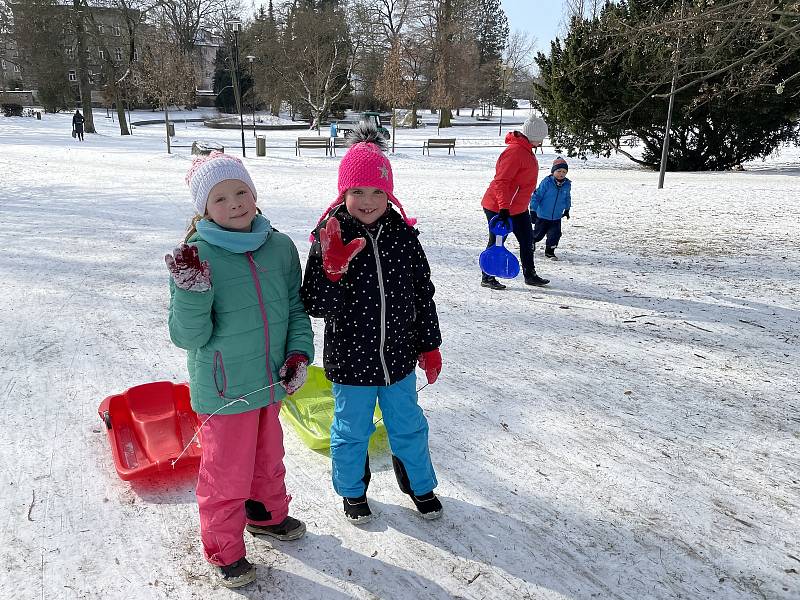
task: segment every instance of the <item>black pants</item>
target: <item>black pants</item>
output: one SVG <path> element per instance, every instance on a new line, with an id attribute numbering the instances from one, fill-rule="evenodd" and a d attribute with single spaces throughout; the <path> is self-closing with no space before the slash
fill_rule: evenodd
<path id="1" fill-rule="evenodd" d="M 535 272 L 533 246 L 533 230 L 530 218 L 530 213 L 526 210 L 525 212 L 510 217 L 514 235 L 519 243 L 520 249 L 520 257 L 522 268 L 524 272 Z M 484 207 L 484 212 L 487 218 L 487 222 L 499 214 Z M 496 236 L 490 232 L 487 249 L 495 245 L 496 241 Z M 487 277 L 484 272 L 482 276 Z"/>
<path id="2" fill-rule="evenodd" d="M 546 247 L 551 248 L 555 248 L 558 244 L 562 234 L 561 225 L 561 220 L 550 220 L 537 218 L 533 231 L 533 241 L 534 245 L 546 237 Z"/>

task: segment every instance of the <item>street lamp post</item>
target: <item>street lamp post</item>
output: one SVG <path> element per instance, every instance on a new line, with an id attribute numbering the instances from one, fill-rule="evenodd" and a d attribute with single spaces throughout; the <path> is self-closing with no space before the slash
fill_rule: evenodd
<path id="1" fill-rule="evenodd" d="M 239 56 L 238 38 L 242 28 L 242 22 L 238 20 L 231 20 L 227 23 L 234 35 L 234 56 L 235 78 L 234 91 L 235 89 L 240 121 L 242 155 L 246 158 L 245 140 L 244 133 L 242 109 L 242 103 L 240 79 Z"/>
<path id="2" fill-rule="evenodd" d="M 253 134 L 256 138 L 255 113 L 255 83 L 254 78 L 253 63 L 256 57 L 252 55 L 245 56 L 249 62 L 251 82 L 251 101 L 253 121 Z"/>

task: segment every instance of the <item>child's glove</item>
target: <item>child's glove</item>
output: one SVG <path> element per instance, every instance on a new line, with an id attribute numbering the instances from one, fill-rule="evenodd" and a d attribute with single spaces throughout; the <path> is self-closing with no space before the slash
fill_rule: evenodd
<path id="1" fill-rule="evenodd" d="M 568 219 L 570 219 L 570 214 L 569 209 L 566 209 L 564 212 L 563 216 L 567 218 Z"/>
<path id="2" fill-rule="evenodd" d="M 366 245 L 366 240 L 362 238 L 356 238 L 344 246 L 341 236 L 340 225 L 336 217 L 331 217 L 324 228 L 319 231 L 322 254 L 323 267 L 326 277 L 333 282 L 337 282 L 347 270 L 350 262 Z"/>
<path id="3" fill-rule="evenodd" d="M 511 227 L 510 210 L 506 208 L 502 208 L 504 209 L 500 209 L 498 214 L 501 221 L 509 228 Z"/>
<path id="4" fill-rule="evenodd" d="M 442 359 L 439 348 L 421 353 L 418 358 L 418 363 L 421 369 L 425 370 L 428 384 L 433 384 L 437 379 L 442 369 Z"/>
<path id="5" fill-rule="evenodd" d="M 187 291 L 202 292 L 209 290 L 211 285 L 209 261 L 200 261 L 197 247 L 185 243 L 174 249 L 173 253 L 165 255 L 165 262 L 177 287 Z"/>
<path id="6" fill-rule="evenodd" d="M 286 391 L 289 395 L 293 394 L 303 386 L 307 377 L 307 371 L 308 359 L 304 354 L 298 353 L 291 353 L 286 359 L 279 371 L 279 376 L 281 377 L 280 384 Z"/>

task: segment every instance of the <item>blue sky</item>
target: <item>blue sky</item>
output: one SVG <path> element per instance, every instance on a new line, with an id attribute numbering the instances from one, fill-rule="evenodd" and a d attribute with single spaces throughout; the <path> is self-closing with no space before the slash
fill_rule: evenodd
<path id="1" fill-rule="evenodd" d="M 537 38 L 537 49 L 549 52 L 549 43 L 556 35 L 562 19 L 563 0 L 501 0 L 503 8 L 508 18 L 510 31 L 518 29 L 533 35 Z"/>

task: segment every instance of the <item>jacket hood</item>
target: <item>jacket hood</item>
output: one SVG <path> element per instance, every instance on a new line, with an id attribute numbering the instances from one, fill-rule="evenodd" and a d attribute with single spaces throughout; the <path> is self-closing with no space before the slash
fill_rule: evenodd
<path id="1" fill-rule="evenodd" d="M 531 143 L 525 135 L 518 131 L 512 131 L 507 134 L 505 138 L 505 142 L 507 145 L 511 145 L 515 144 L 520 145 L 529 150 L 532 150 L 533 147 Z"/>

